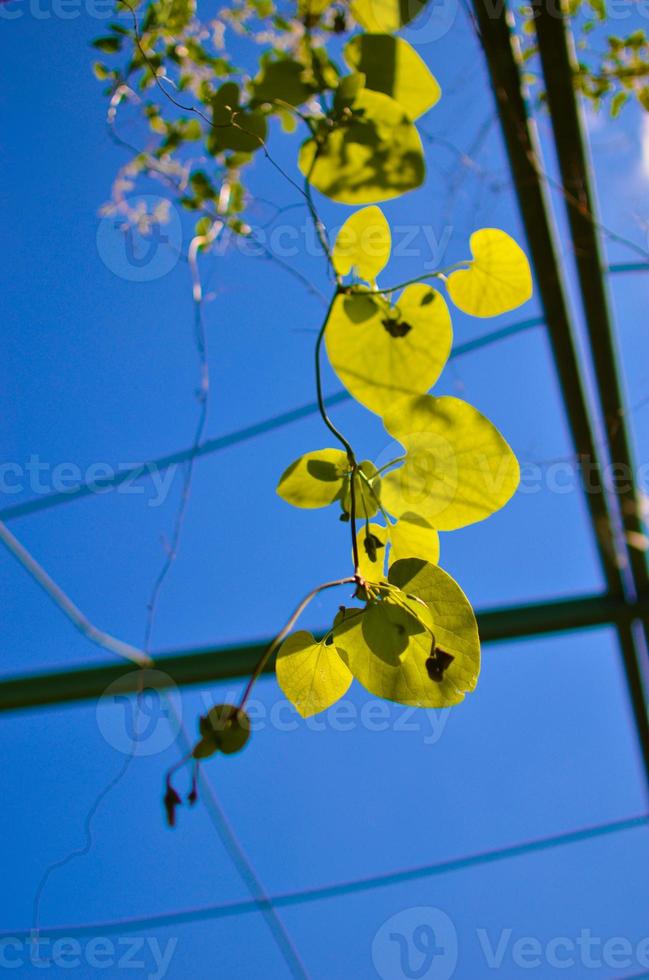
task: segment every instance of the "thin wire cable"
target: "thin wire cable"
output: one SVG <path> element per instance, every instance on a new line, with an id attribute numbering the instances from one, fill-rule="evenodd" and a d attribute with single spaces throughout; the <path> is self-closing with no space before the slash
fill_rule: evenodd
<path id="1" fill-rule="evenodd" d="M 273 896 L 269 900 L 275 908 L 302 906 L 308 903 L 374 891 L 379 888 L 389 887 L 457 872 L 548 851 L 559 847 L 572 846 L 626 832 L 649 827 L 649 813 L 609 822 L 485 851 L 469 854 L 458 858 L 341 883 L 283 893 Z M 49 938 L 63 935 L 72 937 L 100 935 L 138 931 L 144 928 L 163 928 L 240 915 L 256 911 L 257 903 L 252 901 L 239 901 L 136 918 L 127 918 L 83 925 L 59 925 L 42 931 Z M 0 939 L 13 938 L 19 939 L 28 937 L 28 931 L 0 932 Z"/>
<path id="2" fill-rule="evenodd" d="M 186 463 L 191 457 L 197 458 L 210 455 L 315 415 L 319 412 L 318 402 L 311 402 L 219 437 L 208 439 L 194 453 L 192 449 L 185 449 L 123 469 L 111 477 L 90 482 L 82 482 L 63 492 L 55 492 L 0 509 L 0 520 L 7 521 L 26 516 L 130 483 L 154 472 L 159 473 L 173 466 Z M 545 325 L 543 318 L 535 317 L 502 327 L 457 346 L 451 354 L 452 359 L 471 353 L 534 328 Z M 345 390 L 325 396 L 328 407 L 351 400 L 352 396 Z"/>
<path id="3" fill-rule="evenodd" d="M 150 657 L 143 651 L 97 628 L 70 599 L 6 526 L 0 520 L 0 540 L 30 575 L 41 587 L 65 615 L 82 634 L 93 643 L 139 666 L 150 666 L 152 662 Z"/>

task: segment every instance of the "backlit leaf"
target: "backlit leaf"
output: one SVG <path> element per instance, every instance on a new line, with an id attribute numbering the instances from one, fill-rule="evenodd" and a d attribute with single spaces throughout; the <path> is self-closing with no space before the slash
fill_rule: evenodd
<path id="1" fill-rule="evenodd" d="M 440 86 L 422 59 L 406 40 L 389 34 L 360 34 L 350 40 L 344 50 L 345 59 L 350 67 L 365 74 L 367 88 L 386 94 L 400 104 L 411 120 L 415 120 L 437 103 L 441 95 Z"/>
<path id="2" fill-rule="evenodd" d="M 452 325 L 447 305 L 440 293 L 422 283 L 408 286 L 390 309 L 384 301 L 368 294 L 342 295 L 336 299 L 325 332 L 326 347 L 330 362 L 342 382 L 358 401 L 378 414 L 384 414 L 403 396 L 427 392 L 436 381 L 448 360 L 452 342 Z"/>
<path id="3" fill-rule="evenodd" d="M 359 205 L 389 200 L 421 185 L 426 174 L 422 146 L 418 132 L 400 105 L 388 96 L 364 88 L 356 97 L 351 107 L 352 117 L 321 137 L 322 142 L 319 146 L 314 139 L 309 139 L 300 149 L 299 166 L 301 171 L 321 193 L 341 203 Z"/>
<path id="4" fill-rule="evenodd" d="M 437 530 L 424 518 L 414 512 L 406 512 L 400 516 L 399 520 L 390 529 L 390 566 L 401 559 L 412 558 L 423 559 L 432 564 L 437 564 L 439 557 L 439 536 Z"/>
<path id="5" fill-rule="evenodd" d="M 354 484 L 355 494 L 355 505 L 356 517 L 360 519 L 371 518 L 378 512 L 380 495 L 381 480 L 374 465 L 371 461 L 367 460 L 360 463 L 358 468 L 361 472 L 355 474 Z M 342 508 L 347 513 L 351 513 L 351 482 L 348 475 L 345 479 L 342 497 Z"/>
<path id="6" fill-rule="evenodd" d="M 378 582 L 383 579 L 385 572 L 386 557 L 388 536 L 388 528 L 371 522 L 368 526 L 362 525 L 357 532 L 357 543 L 359 558 L 359 570 L 361 575 L 370 582 Z"/>
<path id="7" fill-rule="evenodd" d="M 427 0 L 352 0 L 351 9 L 355 18 L 362 27 L 369 31 L 394 33 L 414 19 L 426 5 Z"/>
<path id="8" fill-rule="evenodd" d="M 376 206 L 368 206 L 350 216 L 339 231 L 333 249 L 333 262 L 336 272 L 344 276 L 354 270 L 356 275 L 367 282 L 373 282 L 389 260 L 391 248 L 391 235 L 389 226 L 381 210 Z"/>
<path id="9" fill-rule="evenodd" d="M 303 508 L 317 508 L 327 506 L 342 495 L 345 483 L 345 476 L 350 469 L 346 453 L 336 449 L 325 449 L 308 453 L 300 457 L 290 465 L 282 475 L 277 488 L 278 495 L 292 505 Z"/>
<path id="10" fill-rule="evenodd" d="M 492 317 L 517 308 L 531 298 L 533 287 L 529 261 L 520 246 L 504 231 L 497 229 L 482 229 L 471 236 L 470 244 L 473 258 L 468 268 L 453 272 L 448 276 L 446 285 L 450 296 L 456 306 L 464 312 L 479 317 Z"/>
<path id="11" fill-rule="evenodd" d="M 438 567 L 417 559 L 396 562 L 389 572 L 389 581 L 400 590 L 395 596 L 369 602 L 363 613 L 348 609 L 345 615 L 338 618 L 334 631 L 334 642 L 354 676 L 374 695 L 401 703 L 422 707 L 441 707 L 458 703 L 463 700 L 465 692 L 473 690 L 477 682 L 480 664 L 480 647 L 475 619 L 470 604 L 455 581 Z M 435 645 L 453 658 L 440 681 L 432 680 L 426 665 Z M 430 630 L 403 606 L 407 593 L 425 601 L 430 617 Z"/>
<path id="12" fill-rule="evenodd" d="M 518 486 L 520 475 L 518 462 L 508 444 L 492 423 L 468 403 L 452 397 L 435 398 L 425 395 L 400 400 L 384 417 L 385 429 L 407 449 L 406 462 L 400 467 L 383 476 L 381 498 L 386 509 L 398 517 L 410 511 L 421 515 L 439 530 L 452 530 L 484 519 L 502 507 L 510 498 Z"/>
<path id="13" fill-rule="evenodd" d="M 337 701 L 346 693 L 352 681 L 352 674 L 341 658 L 334 644 L 316 641 L 310 632 L 300 631 L 288 637 L 281 646 L 277 657 L 276 670 L 278 682 L 283 692 L 303 717 L 308 717 L 324 710 Z"/>

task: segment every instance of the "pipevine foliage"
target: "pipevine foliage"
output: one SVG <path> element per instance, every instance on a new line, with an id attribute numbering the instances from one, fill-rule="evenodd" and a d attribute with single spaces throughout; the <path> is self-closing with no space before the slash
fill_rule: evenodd
<path id="1" fill-rule="evenodd" d="M 157 0 L 141 7 L 95 43 L 98 50 L 122 59 L 122 68 L 96 65 L 97 76 L 107 81 L 112 123 L 120 102 L 138 100 L 156 145 L 134 156 L 119 187 L 122 194 L 140 174 L 163 176 L 176 191 L 182 206 L 198 213 L 196 233 L 207 248 L 217 227 L 247 236 L 245 170 L 259 153 L 277 167 L 266 146 L 274 120 L 289 133 L 301 125 L 305 135 L 296 162 L 303 179 L 299 186 L 315 224 L 332 280 L 331 300 L 316 343 L 316 386 L 321 415 L 333 444 L 300 455 L 280 476 L 277 492 L 284 501 L 299 508 L 331 507 L 349 525 L 352 557 L 347 575 L 312 589 L 258 663 L 238 705 L 218 705 L 200 720 L 200 737 L 192 753 L 194 780 L 189 802 L 196 801 L 196 766 L 212 754 L 237 752 L 248 740 L 250 725 L 244 706 L 254 684 L 274 654 L 280 688 L 304 718 L 326 709 L 344 695 L 355 677 L 371 694 L 406 705 L 437 708 L 458 704 L 476 685 L 480 669 L 480 644 L 474 611 L 459 585 L 439 566 L 439 535 L 487 518 L 509 501 L 519 482 L 519 464 L 503 436 L 477 409 L 457 398 L 428 394 L 445 367 L 453 342 L 449 303 L 475 317 L 492 317 L 517 308 L 532 296 L 531 272 L 524 252 L 503 230 L 488 228 L 474 232 L 466 262 L 392 287 L 378 282 L 392 251 L 390 228 L 378 204 L 419 187 L 425 179 L 424 154 L 415 121 L 441 98 L 440 86 L 418 54 L 396 32 L 420 10 L 418 0 L 357 0 L 344 5 L 323 0 L 299 0 L 289 17 L 268 0 L 237 2 L 208 25 L 198 22 L 192 0 Z M 319 370 L 323 346 L 336 375 L 358 404 L 378 416 L 403 451 L 384 466 L 361 458 L 327 415 Z M 341 607 L 323 638 L 293 627 L 313 596 L 340 585 L 352 590 L 352 603 Z M 356 206 L 332 245 L 314 204 L 314 189 L 335 202 Z M 248 77 L 234 66 L 225 40 L 231 30 L 262 46 L 257 72 Z M 168 773 L 165 803 L 170 824 L 181 799 L 171 781 Z M 343 53 L 339 62 L 330 55 L 332 46 Z"/>

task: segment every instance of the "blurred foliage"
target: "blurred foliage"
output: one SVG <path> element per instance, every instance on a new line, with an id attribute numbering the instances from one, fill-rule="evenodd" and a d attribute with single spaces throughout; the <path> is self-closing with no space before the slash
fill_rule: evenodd
<path id="1" fill-rule="evenodd" d="M 624 36 L 608 33 L 612 21 L 619 25 L 619 16 L 612 16 L 605 0 L 566 0 L 565 9 L 570 19 L 576 50 L 575 88 L 587 99 L 596 111 L 605 108 L 614 119 L 627 103 L 634 101 L 649 111 L 649 41 L 643 29 L 636 29 Z M 520 19 L 521 57 L 526 64 L 532 62 L 538 52 L 535 36 L 532 7 L 526 5 L 519 9 Z M 531 72 L 526 76 L 533 87 L 537 81 L 537 76 Z"/>

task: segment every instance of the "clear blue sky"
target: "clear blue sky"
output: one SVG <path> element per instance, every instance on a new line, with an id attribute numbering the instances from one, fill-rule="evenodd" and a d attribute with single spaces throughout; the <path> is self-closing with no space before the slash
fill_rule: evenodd
<path id="1" fill-rule="evenodd" d="M 479 690 L 452 712 L 409 714 L 394 705 L 373 716 L 370 696 L 354 685 L 344 716 L 329 716 L 320 732 L 283 708 L 275 681 L 266 678 L 256 690 L 259 729 L 244 755 L 206 767 L 224 811 L 269 895 L 315 888 L 425 865 L 645 812 L 646 797 L 614 633 L 601 628 L 576 635 L 486 647 Z M 39 462 L 45 487 L 65 463 L 84 472 L 95 463 L 117 467 L 190 446 L 196 417 L 196 372 L 189 273 L 183 261 L 154 281 L 128 281 L 97 250 L 98 212 L 125 157 L 106 137 L 102 91 L 91 74 L 89 40 L 104 28 L 83 3 L 68 9 L 12 0 L 23 15 L 0 24 L 4 81 L 0 95 L 2 118 L 3 353 L 0 404 L 4 460 L 26 473 Z M 647 829 L 638 827 L 609 837 L 359 893 L 292 905 L 279 912 L 310 978 L 449 977 L 455 935 L 459 980 L 494 975 L 485 950 L 502 940 L 499 977 L 555 977 L 552 941 L 588 931 L 602 943 L 620 936 L 634 948 L 629 966 L 588 966 L 578 950 L 563 976 L 627 977 L 642 972 L 636 945 L 648 935 Z M 277 630 L 306 589 L 347 568 L 348 533 L 331 512 L 294 512 L 273 493 L 278 476 L 295 455 L 332 443 L 317 416 L 199 460 L 180 554 L 162 595 L 152 648 L 158 651 L 265 638 Z M 574 489 L 559 493 L 571 449 L 544 330 L 538 327 L 451 362 L 437 390 L 467 398 L 500 427 L 524 463 L 530 486 L 489 522 L 442 538 L 442 561 L 479 608 L 596 592 L 603 588 L 582 499 Z M 250 896 L 202 807 L 182 811 L 176 832 L 164 828 L 159 796 L 165 769 L 178 756 L 162 719 L 146 749 L 98 807 L 87 852 L 52 872 L 38 902 L 44 935 L 75 937 L 75 927 L 244 901 Z M 86 844 L 84 825 L 95 799 L 123 766 L 124 705 L 103 703 L 3 716 L 2 888 L 0 930 L 18 935 L 32 927 L 35 897 L 45 870 Z M 313 400 L 312 349 L 322 305 L 275 264 L 230 251 L 202 265 L 213 300 L 205 307 L 213 382 L 208 435 L 220 436 Z M 96 495 L 10 522 L 12 529 L 95 624 L 134 644 L 142 643 L 146 602 L 173 525 L 180 485 L 179 471 L 162 505 L 150 480 L 137 492 Z M 156 976 L 154 948 L 171 952 L 165 976 L 279 980 L 291 976 L 261 912 L 253 910 L 193 923 L 91 929 L 78 937 L 80 966 L 50 966 L 45 976 Z M 469 169 L 441 144 L 428 145 L 429 180 L 423 189 L 385 207 L 392 224 L 415 230 L 414 254 L 394 258 L 393 281 L 417 275 L 431 259 L 431 242 L 448 240 L 443 262 L 466 256 L 470 231 L 494 224 L 521 238 L 520 224 L 495 123 Z M 0 550 L 0 589 L 4 598 L 2 675 L 102 662 L 107 656 L 81 638 L 7 553 Z M 439 79 L 446 96 L 424 121 L 424 129 L 467 149 L 493 110 L 481 56 L 461 11 L 448 4 L 449 32 L 434 40 L 414 30 L 410 36 Z M 615 124 L 593 119 L 590 126 L 605 224 L 646 247 L 649 135 L 633 108 Z M 649 460 L 646 278 L 629 276 L 611 282 L 639 462 Z M 380 455 L 389 443 L 377 420 L 348 403 L 332 411 L 365 457 Z M 258 157 L 252 180 L 257 194 L 282 206 L 296 204 L 296 193 Z M 535 301 L 494 323 L 455 316 L 456 344 L 540 313 Z M 424 952 L 400 962 L 397 935 L 430 938 L 431 923 L 447 953 L 417 974 Z M 186 692 L 178 702 L 190 729 L 204 704 L 237 694 L 238 685 Z M 291 261 L 323 289 L 326 285 L 322 261 L 301 247 Z M 513 945 L 528 936 L 542 948 L 538 966 L 526 966 Z M 3 508 L 40 495 L 33 478 L 2 497 Z M 89 946 L 93 934 L 113 943 L 100 969 Z M 305 617 L 313 628 L 324 625 L 331 605 L 322 600 Z M 323 201 L 322 214 L 335 227 L 349 210 Z M 278 219 L 299 232 L 307 217 L 298 207 Z M 119 965 L 130 936 L 142 941 L 131 957 L 143 966 Z M 290 167 L 296 149 L 275 139 L 278 157 Z M 25 962 L 13 975 L 33 977 L 45 971 Z M 637 257 L 619 244 L 609 250 L 617 261 Z M 260 205 L 254 220 L 266 221 L 273 212 Z M 11 947 L 6 959 L 28 954 Z"/>

